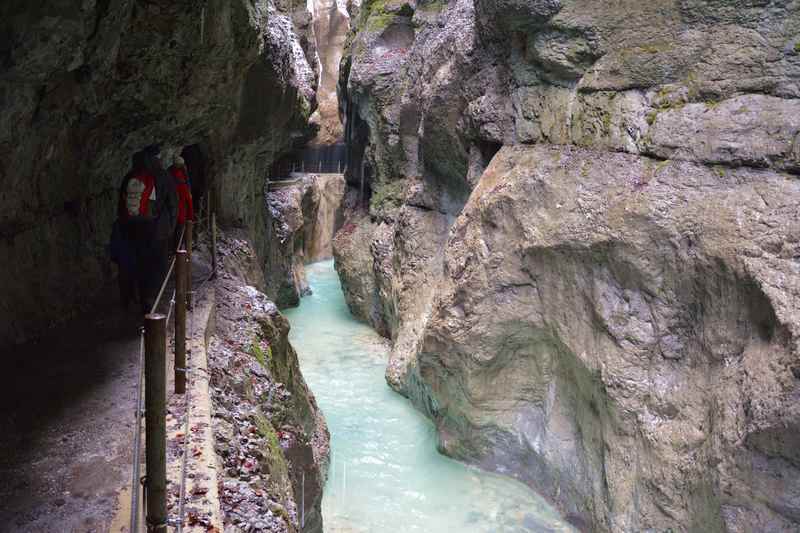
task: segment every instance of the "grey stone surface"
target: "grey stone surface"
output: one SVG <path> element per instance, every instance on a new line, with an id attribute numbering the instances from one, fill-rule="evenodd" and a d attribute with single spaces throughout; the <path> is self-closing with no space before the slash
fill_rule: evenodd
<path id="1" fill-rule="evenodd" d="M 796 531 L 800 490 L 795 435 L 800 420 L 797 339 L 800 323 L 798 301 L 800 184 L 770 171 L 737 169 L 720 176 L 713 169 L 692 163 L 661 163 L 641 157 L 551 146 L 504 148 L 488 169 L 453 228 L 445 250 L 445 272 L 423 332 L 411 397 L 436 420 L 446 452 L 526 480 L 555 500 L 568 516 L 599 530 Z"/>
<path id="2" fill-rule="evenodd" d="M 222 221 L 258 226 L 260 201 L 255 191 L 262 191 L 264 170 L 276 153 L 288 146 L 295 137 L 307 134 L 307 118 L 313 106 L 313 75 L 287 19 L 266 0 L 247 3 L 212 0 L 204 4 L 183 0 L 140 3 L 124 0 L 102 2 L 3 2 L 0 10 L 0 148 L 0 255 L 6 264 L 0 277 L 0 345 L 21 340 L 75 312 L 114 275 L 104 250 L 116 212 L 116 190 L 129 167 L 131 154 L 152 142 L 161 142 L 165 159 L 186 145 L 199 144 L 206 157 Z"/>
<path id="3" fill-rule="evenodd" d="M 796 531 L 799 526 L 796 446 L 798 381 L 797 325 L 798 101 L 800 94 L 800 10 L 789 0 L 583 2 L 576 0 L 453 0 L 446 2 L 366 2 L 353 12 L 354 30 L 339 86 L 352 158 L 347 181 L 361 205 L 334 241 L 337 263 L 351 310 L 395 342 L 386 379 L 436 421 L 444 452 L 521 479 L 553 499 L 572 521 L 590 531 Z"/>
<path id="4" fill-rule="evenodd" d="M 260 261 L 249 242 L 225 232 L 220 235 L 220 248 L 224 251 L 215 288 L 218 308 L 215 329 L 209 341 L 209 378 L 214 426 L 214 445 L 217 456 L 220 495 L 225 531 L 256 531 L 322 533 L 322 494 L 330 452 L 330 436 L 321 412 L 300 371 L 297 355 L 288 340 L 289 322 L 279 313 L 275 304 L 253 286 L 263 283 Z"/>
<path id="5" fill-rule="evenodd" d="M 332 241 L 341 219 L 340 206 L 344 194 L 345 182 L 341 174 L 306 174 L 287 184 L 273 183 L 266 195 L 268 214 L 265 237 L 266 251 L 264 258 L 264 268 L 267 273 L 265 291 L 281 308 L 299 305 L 300 298 L 310 290 L 305 275 L 305 264 L 333 257 Z"/>

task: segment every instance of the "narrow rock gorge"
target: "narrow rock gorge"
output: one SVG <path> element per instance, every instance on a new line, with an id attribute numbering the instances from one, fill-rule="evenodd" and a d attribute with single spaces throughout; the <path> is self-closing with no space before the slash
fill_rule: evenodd
<path id="1" fill-rule="evenodd" d="M 297 306 L 302 296 L 308 293 L 309 289 L 305 274 L 305 264 L 330 258 L 333 252 L 332 238 L 341 214 L 337 216 L 344 192 L 345 184 L 340 174 L 304 174 L 294 180 L 271 182 L 266 197 L 266 201 L 270 215 L 267 231 L 268 253 L 266 260 L 266 270 L 268 274 L 266 281 L 267 292 L 272 295 L 275 302 L 282 308 Z"/>
<path id="2" fill-rule="evenodd" d="M 800 532 L 800 3 L 796 0 L 495 0 L 87 0 L 82 2 L 9 0 L 0 4 L 0 342 L 4 360 L 56 351 L 50 332 L 66 326 L 74 337 L 112 326 L 136 335 L 104 338 L 90 364 L 27 367 L 12 391 L 29 389 L 44 397 L 83 425 L 67 438 L 23 406 L 2 421 L 19 453 L 0 465 L 5 474 L 49 454 L 66 474 L 2 487 L 7 495 L 44 486 L 13 524 L 38 530 L 83 506 L 89 510 L 69 522 L 94 531 L 124 493 L 116 480 L 129 453 L 127 415 L 137 412 L 141 314 L 100 316 L 118 304 L 109 244 L 122 182 L 137 152 L 158 143 L 165 164 L 180 154 L 186 162 L 199 223 L 196 260 L 219 275 L 202 279 L 208 333 L 188 334 L 205 362 L 189 382 L 208 396 L 207 421 L 184 431 L 173 422 L 169 461 L 179 465 L 181 444 L 208 437 L 207 486 L 188 496 L 220 507 L 185 525 L 230 531 L 404 531 L 430 525 L 429 531 L 566 530 L 601 532 Z M 113 461 L 84 447 L 81 465 L 67 452 L 81 440 L 114 443 Z M 347 513 L 373 496 L 392 510 Z M 64 381 L 55 402 L 37 387 Z M 319 389 L 320 405 L 303 377 L 304 362 Z M 337 506 L 326 508 L 324 494 L 334 482 Z M 81 491 L 72 494 L 65 482 L 82 474 Z M 185 502 L 170 480 L 171 508 Z M 371 387 L 386 358 L 385 386 Z M 329 436 L 323 409 L 333 412 Z"/>
<path id="3" fill-rule="evenodd" d="M 546 495 L 581 529 L 595 531 L 797 531 L 800 526 L 800 402 L 798 271 L 800 136 L 800 9 L 789 0 L 643 2 L 374 0 L 348 3 L 354 27 L 342 65 L 340 91 L 348 145 L 346 221 L 334 240 L 337 266 L 351 311 L 394 342 L 386 380 L 436 422 L 442 452 L 517 478 Z"/>

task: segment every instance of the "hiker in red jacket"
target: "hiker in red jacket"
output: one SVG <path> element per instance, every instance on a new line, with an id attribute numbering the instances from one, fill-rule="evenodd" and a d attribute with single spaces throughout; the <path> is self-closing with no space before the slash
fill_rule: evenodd
<path id="1" fill-rule="evenodd" d="M 130 247 L 127 261 L 119 261 L 119 286 L 122 305 L 126 310 L 131 302 L 136 299 L 137 291 L 143 312 L 147 313 L 147 306 L 152 302 L 155 282 L 154 275 L 154 254 L 152 249 L 155 238 L 156 196 L 156 185 L 154 177 L 147 167 L 145 152 L 137 152 L 133 157 L 132 169 L 124 179 L 120 189 L 118 204 L 118 218 L 119 230 L 114 248 L 123 249 L 122 243 Z"/>
<path id="2" fill-rule="evenodd" d="M 172 166 L 168 169 L 174 180 L 178 199 L 178 209 L 175 242 L 180 238 L 180 234 L 186 221 L 195 219 L 190 185 L 184 159 L 180 156 L 176 154 Z"/>

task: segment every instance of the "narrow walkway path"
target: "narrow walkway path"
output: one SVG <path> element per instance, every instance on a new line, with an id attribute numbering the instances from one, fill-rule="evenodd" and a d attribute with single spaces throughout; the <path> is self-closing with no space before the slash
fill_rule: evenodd
<path id="1" fill-rule="evenodd" d="M 0 532 L 62 533 L 71 532 L 106 532 L 112 519 L 119 491 L 130 484 L 134 413 L 139 360 L 141 316 L 135 312 L 123 312 L 119 306 L 116 287 L 105 290 L 108 300 L 97 307 L 93 317 L 82 317 L 40 341 L 12 349 L 1 355 L 13 373 L 7 374 L 0 392 Z M 208 263 L 193 262 L 193 287 L 198 288 L 209 275 Z M 168 285 L 163 301 L 168 304 L 173 288 Z"/>
<path id="2" fill-rule="evenodd" d="M 0 390 L 0 502 L 0 531 L 35 532 L 105 531 L 116 501 L 116 492 L 128 482 L 139 348 L 138 316 L 109 306 L 98 311 L 96 319 L 83 321 L 57 332 L 40 342 L 24 346 L 3 356 L 14 374 L 7 374 L 4 385 Z"/>

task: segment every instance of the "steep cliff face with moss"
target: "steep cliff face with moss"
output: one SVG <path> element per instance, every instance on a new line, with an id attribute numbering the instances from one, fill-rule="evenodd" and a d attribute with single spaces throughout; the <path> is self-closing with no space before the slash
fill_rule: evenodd
<path id="1" fill-rule="evenodd" d="M 323 529 L 321 503 L 329 456 L 329 433 L 320 410 L 300 371 L 297 355 L 288 341 L 289 323 L 279 312 L 274 303 L 255 287 L 264 285 L 260 262 L 251 246 L 244 240 L 227 233 L 221 236 L 220 247 L 224 252 L 221 267 L 221 275 L 216 287 L 217 314 L 214 333 L 209 342 L 209 364 L 214 423 L 214 440 L 223 519 L 226 532 L 252 531 L 321 533 Z"/>
<path id="2" fill-rule="evenodd" d="M 340 93 L 350 147 L 348 181 L 354 208 L 336 240 L 337 264 L 351 309 L 395 342 L 386 379 L 436 421 L 444 452 L 523 480 L 553 500 L 574 523 L 599 531 L 795 531 L 800 525 L 799 403 L 800 393 L 798 262 L 800 143 L 800 11 L 789 0 L 602 2 L 590 5 L 576 0 L 452 1 L 385 1 L 351 2 L 356 29 L 343 64 Z"/>
<path id="3" fill-rule="evenodd" d="M 223 222 L 246 224 L 259 251 L 263 253 L 263 177 L 272 159 L 294 141 L 310 135 L 307 120 L 314 107 L 314 76 L 291 18 L 277 9 L 271 1 L 235 2 L 212 0 L 207 2 L 114 0 L 71 5 L 64 2 L 3 2 L 0 9 L 0 173 L 0 252 L 5 264 L 0 280 L 0 345 L 30 338 L 43 328 L 73 314 L 114 275 L 104 250 L 115 215 L 116 189 L 129 168 L 131 155 L 150 143 L 161 142 L 165 159 L 189 145 L 195 145 Z"/>

